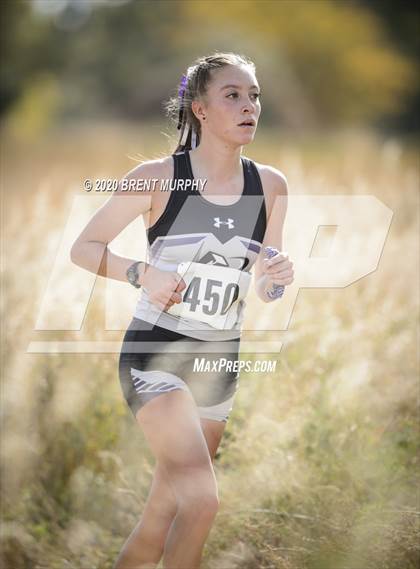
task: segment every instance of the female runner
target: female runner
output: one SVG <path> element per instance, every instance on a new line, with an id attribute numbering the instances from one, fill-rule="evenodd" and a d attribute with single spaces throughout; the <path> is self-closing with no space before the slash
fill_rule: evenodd
<path id="1" fill-rule="evenodd" d="M 197 59 L 181 79 L 178 97 L 170 100 L 166 110 L 177 115 L 180 140 L 173 155 L 139 164 L 125 176 L 124 181 L 155 181 L 146 192 L 126 192 L 122 185 L 94 215 L 73 245 L 71 253 L 72 262 L 99 275 L 127 282 L 140 289 L 141 295 L 131 322 L 125 334 L 119 361 L 120 382 L 126 400 L 156 459 L 156 466 L 150 491 L 142 516 L 125 543 L 114 565 L 114 569 L 154 569 L 161 559 L 166 569 L 195 569 L 199 567 L 204 544 L 218 510 L 219 500 L 213 461 L 224 431 L 238 385 L 237 363 L 246 296 L 250 281 L 250 268 L 255 265 L 255 288 L 262 301 L 271 302 L 276 298 L 275 291 L 293 282 L 292 262 L 280 252 L 268 260 L 266 245 L 282 251 L 282 233 L 287 201 L 287 184 L 284 174 L 270 166 L 257 164 L 241 155 L 242 147 L 253 140 L 261 110 L 260 93 L 253 63 L 246 57 L 231 53 L 217 53 Z M 107 245 L 141 213 L 147 229 L 149 262 L 117 256 Z M 193 361 L 210 361 L 211 371 L 197 371 Z M 172 191 L 161 191 L 169 179 Z"/>

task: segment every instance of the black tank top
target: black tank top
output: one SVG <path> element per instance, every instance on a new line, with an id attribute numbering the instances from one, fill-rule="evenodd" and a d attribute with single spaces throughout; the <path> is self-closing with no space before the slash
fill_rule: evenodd
<path id="1" fill-rule="evenodd" d="M 190 186 L 185 189 L 176 189 L 172 190 L 164 211 L 154 225 L 147 230 L 148 244 L 148 262 L 162 270 L 176 271 L 178 264 L 184 261 L 191 261 L 249 271 L 254 263 L 261 248 L 266 228 L 266 205 L 260 176 L 256 166 L 252 160 L 241 156 L 244 175 L 244 183 L 243 192 L 235 203 L 227 205 L 214 204 L 205 198 L 205 188 L 203 192 Z M 227 340 L 239 337 L 246 301 L 241 301 L 240 316 L 232 329 L 219 331 L 205 323 L 180 318 L 158 310 L 148 299 L 147 291 L 141 288 L 141 296 L 137 304 L 134 316 L 165 328 L 204 340 Z M 174 187 L 179 180 L 194 180 L 188 151 L 172 154 L 174 162 Z"/>

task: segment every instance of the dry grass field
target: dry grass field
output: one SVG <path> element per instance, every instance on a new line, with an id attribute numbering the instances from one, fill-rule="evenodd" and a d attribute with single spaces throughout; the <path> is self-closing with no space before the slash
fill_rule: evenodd
<path id="1" fill-rule="evenodd" d="M 267 131 L 260 133 L 245 155 L 281 169 L 288 178 L 290 193 L 374 195 L 394 213 L 377 270 L 346 288 L 303 288 L 298 295 L 275 374 L 243 374 L 234 409 L 216 463 L 222 505 L 205 549 L 203 569 L 417 569 L 420 559 L 418 360 L 419 214 L 419 163 L 416 143 L 362 132 L 316 133 L 299 138 Z M 110 125 L 72 125 L 33 139 L 4 132 L 2 164 L 3 219 L 2 418 L 2 567 L 13 569 L 110 569 L 119 550 L 141 513 L 153 470 L 153 458 L 123 399 L 118 380 L 118 353 L 27 353 L 31 341 L 80 340 L 121 342 L 124 330 L 105 330 L 103 315 L 104 278 L 98 280 L 81 330 L 34 330 L 38 314 L 75 195 L 81 193 L 84 178 L 120 177 L 138 161 L 169 153 L 169 143 L 157 125 Z M 71 267 L 60 285 L 58 302 L 79 285 Z M 270 316 L 270 308 L 254 297 L 248 304 L 249 318 Z M 125 308 L 134 310 L 133 295 Z"/>

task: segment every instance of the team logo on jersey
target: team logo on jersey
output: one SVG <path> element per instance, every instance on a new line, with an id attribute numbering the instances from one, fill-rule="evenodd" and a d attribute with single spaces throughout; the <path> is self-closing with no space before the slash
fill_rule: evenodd
<path id="1" fill-rule="evenodd" d="M 241 270 L 244 270 L 248 265 L 250 261 L 247 257 L 230 257 L 227 259 L 224 255 L 212 251 L 208 251 L 204 256 L 199 258 L 196 262 L 212 265 L 222 266 L 234 268 Z"/>
<path id="2" fill-rule="evenodd" d="M 233 225 L 234 220 L 232 218 L 228 218 L 227 221 L 223 221 L 218 217 L 214 217 L 214 227 L 220 228 L 222 224 L 223 225 L 227 225 L 229 229 L 233 229 L 234 227 L 234 223 Z"/>
<path id="3" fill-rule="evenodd" d="M 229 267 L 229 263 L 223 255 L 216 253 L 212 251 L 208 251 L 199 261 L 200 263 Z"/>

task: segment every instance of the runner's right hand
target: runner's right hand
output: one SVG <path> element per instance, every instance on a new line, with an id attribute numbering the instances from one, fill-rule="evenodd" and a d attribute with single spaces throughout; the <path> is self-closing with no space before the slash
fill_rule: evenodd
<path id="1" fill-rule="evenodd" d="M 162 311 L 167 310 L 174 304 L 182 302 L 182 297 L 180 293 L 186 288 L 186 284 L 179 273 L 172 271 L 163 271 L 152 266 L 148 265 L 146 270 L 142 278 L 143 284 L 149 295 L 149 300 Z"/>

